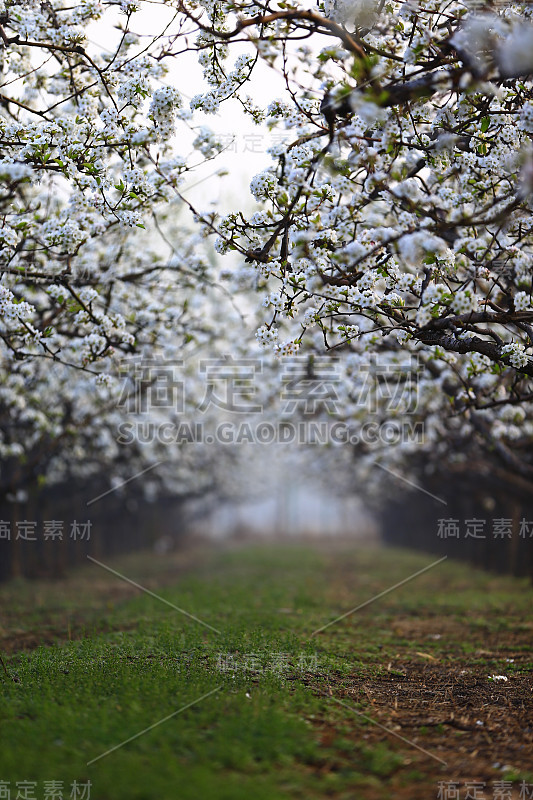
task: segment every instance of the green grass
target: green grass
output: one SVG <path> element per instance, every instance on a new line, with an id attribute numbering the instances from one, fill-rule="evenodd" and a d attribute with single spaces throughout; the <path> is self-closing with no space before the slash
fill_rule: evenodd
<path id="1" fill-rule="evenodd" d="M 313 630 L 432 561 L 430 556 L 397 551 L 329 551 L 307 546 L 257 546 L 208 554 L 192 571 L 156 587 L 154 558 L 116 561 L 112 565 L 142 583 L 148 574 L 151 585 L 162 597 L 220 630 L 220 635 L 144 594 L 119 602 L 98 602 L 85 583 L 78 599 L 74 583 L 62 599 L 51 584 L 42 584 L 37 602 L 34 585 L 18 584 L 0 588 L 0 601 L 21 604 L 22 611 L 11 610 L 15 630 L 26 630 L 53 618 L 56 632 L 60 630 L 63 604 L 72 616 L 87 620 L 85 637 L 5 657 L 12 679 L 2 678 L 0 781 L 37 780 L 36 798 L 43 798 L 44 781 L 63 781 L 69 795 L 71 782 L 90 783 L 92 800 L 282 800 L 286 798 L 353 798 L 355 786 L 362 797 L 391 797 L 391 780 L 407 786 L 428 778 L 411 764 L 411 752 L 385 733 L 378 742 L 368 739 L 369 722 L 327 697 L 332 685 L 336 691 L 353 686 L 354 675 L 369 679 L 403 672 L 395 662 L 422 653 L 447 661 L 456 657 L 476 659 L 475 650 L 483 647 L 487 632 L 505 631 L 514 620 L 524 624 L 532 601 L 526 582 L 497 578 L 448 562 L 312 638 Z M 430 638 L 433 618 L 437 634 L 444 617 L 458 627 L 468 625 L 468 638 L 454 632 L 443 639 Z M 395 624 L 419 617 L 422 609 L 430 631 L 413 635 Z M 490 670 L 505 668 L 497 653 L 483 656 Z M 355 709 L 368 709 L 365 695 L 355 693 L 350 701 Z M 81 571 L 82 577 L 102 576 L 97 566 Z M 132 737 L 137 737 L 102 758 L 102 754 Z M 33 593 L 33 606 L 24 605 L 28 592 Z M 160 724 L 155 724 L 189 704 L 193 704 Z"/>

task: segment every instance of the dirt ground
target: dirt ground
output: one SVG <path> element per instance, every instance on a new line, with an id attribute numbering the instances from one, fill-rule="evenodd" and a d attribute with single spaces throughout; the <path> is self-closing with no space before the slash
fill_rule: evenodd
<path id="1" fill-rule="evenodd" d="M 363 738 L 369 744 L 386 741 L 393 749 L 402 754 L 408 770 L 402 769 L 387 779 L 399 800 L 533 800 L 533 623 L 510 615 L 507 627 L 495 630 L 482 626 L 476 615 L 463 619 L 421 605 L 416 611 L 392 616 L 389 632 L 393 635 L 393 654 L 386 657 L 382 674 L 329 676 L 326 681 L 309 680 L 310 689 L 357 708 L 368 719 Z M 336 563 L 333 597 L 348 608 L 353 593 L 353 565 Z M 326 748 L 337 738 L 337 730 L 325 720 L 314 720 Z M 410 770 L 425 776 L 426 780 L 404 782 Z M 342 758 L 324 765 L 323 770 L 342 769 Z M 508 681 L 492 680 L 489 676 L 500 673 L 503 662 Z M 361 728 L 356 726 L 353 733 L 353 743 L 361 741 Z M 362 628 L 373 623 L 370 616 L 357 621 Z M 422 642 L 438 644 L 438 648 L 415 645 Z M 365 787 L 365 800 L 373 800 L 372 795 Z"/>
<path id="2" fill-rule="evenodd" d="M 342 686 L 337 686 L 333 675 L 326 689 L 310 684 L 310 688 L 349 704 L 361 702 L 365 716 L 388 729 L 391 746 L 403 753 L 406 764 L 426 775 L 434 775 L 434 793 L 428 795 L 428 783 L 394 786 L 396 797 L 402 800 L 426 800 L 430 797 L 457 798 L 511 800 L 533 798 L 533 782 L 521 790 L 521 782 L 510 780 L 512 769 L 506 774 L 505 766 L 514 765 L 526 770 L 533 770 L 533 704 L 531 676 L 515 674 L 512 682 L 489 681 L 486 668 L 473 665 L 470 660 L 454 660 L 454 665 L 434 663 L 430 660 L 413 660 L 406 657 L 391 665 L 391 675 L 372 678 L 342 678 Z M 516 636 L 510 635 L 506 642 L 497 641 L 499 656 L 503 649 L 518 667 L 525 658 L 523 651 L 515 651 Z M 323 745 L 329 747 L 339 734 L 327 721 L 313 720 L 320 732 Z M 384 728 L 369 723 L 362 738 L 369 744 L 384 740 Z M 342 760 L 324 764 L 323 770 L 334 770 L 342 767 Z M 489 639 L 486 651 L 477 651 L 475 657 L 490 655 L 492 643 Z M 360 728 L 355 728 L 353 742 L 362 740 Z M 452 783 L 457 784 L 458 794 L 453 793 Z M 397 740 L 397 735 L 410 741 Z"/>

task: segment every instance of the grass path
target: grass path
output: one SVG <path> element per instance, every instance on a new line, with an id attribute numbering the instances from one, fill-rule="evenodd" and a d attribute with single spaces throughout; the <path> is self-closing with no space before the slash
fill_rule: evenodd
<path id="1" fill-rule="evenodd" d="M 480 799 L 493 798 L 497 782 L 507 781 L 507 797 L 533 797 L 532 592 L 526 581 L 494 577 L 448 560 L 313 636 L 315 630 L 430 564 L 434 557 L 405 551 L 355 548 L 343 542 L 332 545 L 275 544 L 214 550 L 196 549 L 164 557 L 142 554 L 112 561 L 109 566 L 165 598 L 167 605 L 93 564 L 60 582 L 13 583 L 0 587 L 0 649 L 10 675 L 2 674 L 0 786 L 31 800 L 63 800 L 74 795 L 99 800 L 266 800 L 333 798 L 430 800 L 454 781 L 463 788 L 476 780 Z M 167 604 L 182 608 L 206 624 L 194 621 Z M 22 782 L 29 782 L 33 794 L 20 794 Z M 52 781 L 57 781 L 56 796 L 46 796 Z M 490 679 L 503 674 L 508 681 Z"/>

